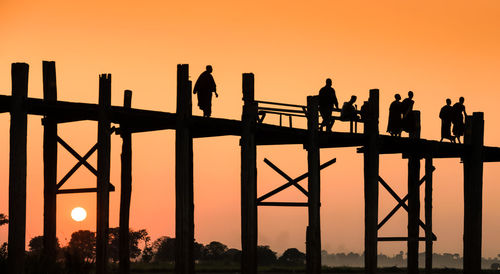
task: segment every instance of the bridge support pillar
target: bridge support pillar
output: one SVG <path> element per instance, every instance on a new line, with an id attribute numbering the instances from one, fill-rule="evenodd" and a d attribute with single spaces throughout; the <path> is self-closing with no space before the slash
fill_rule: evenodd
<path id="1" fill-rule="evenodd" d="M 11 114 L 10 135 L 10 151 L 9 174 L 9 214 L 8 237 L 8 273 L 24 273 L 24 269 L 26 222 L 26 176 L 27 144 L 27 112 L 25 108 L 25 101 L 27 97 L 28 89 L 28 81 L 29 65 L 24 63 L 13 63 L 11 68 L 12 78 L 12 100 L 10 114 Z"/>
<path id="2" fill-rule="evenodd" d="M 364 133 L 366 137 L 364 156 L 364 187 L 365 209 L 365 273 L 369 274 L 373 274 L 377 272 L 378 215 L 378 193 L 379 165 L 379 154 L 378 139 L 379 131 L 378 127 L 379 111 L 379 89 L 372 89 L 369 96 L 367 117 L 364 126 Z"/>
<path id="3" fill-rule="evenodd" d="M 482 229 L 482 203 L 483 181 L 483 153 L 484 131 L 484 114 L 481 112 L 476 112 L 471 116 L 466 117 L 466 129 L 464 138 L 464 142 L 467 146 L 465 154 L 463 158 L 464 176 L 464 227 L 463 264 L 464 274 L 480 273 L 481 267 Z"/>
<path id="4" fill-rule="evenodd" d="M 132 154 L 131 133 L 126 123 L 120 123 L 120 135 L 122 139 L 121 168 L 120 212 L 119 225 L 119 268 L 121 274 L 129 274 L 130 272 L 129 228 L 130 210 L 132 183 Z M 132 91 L 128 90 L 125 90 L 124 97 L 124 107 L 130 109 L 131 107 Z"/>
<path id="5" fill-rule="evenodd" d="M 177 114 L 176 137 L 176 150 L 175 154 L 176 160 L 175 175 L 176 181 L 175 185 L 176 193 L 176 219 L 175 270 L 177 274 L 190 274 L 194 273 L 194 211 L 193 188 L 193 140 L 190 127 L 190 123 L 192 112 L 191 80 L 189 82 L 189 68 L 187 64 L 183 64 L 177 66 Z"/>
<path id="6" fill-rule="evenodd" d="M 242 248 L 241 269 L 242 274 L 257 274 L 257 220 L 257 184 L 256 147 L 255 134 L 257 118 L 257 105 L 254 100 L 254 75 L 246 72 L 243 76 L 243 97 L 244 103 L 242 117 L 242 129 L 240 142 L 241 150 L 241 231 Z"/>
<path id="7" fill-rule="evenodd" d="M 433 160 L 430 156 L 425 159 L 425 174 L 426 178 L 425 185 L 425 223 L 426 227 L 425 234 L 425 240 L 426 244 L 425 249 L 425 274 L 432 274 L 432 269 L 433 261 L 432 263 L 433 245 L 432 220 L 432 206 L 433 178 Z"/>
<path id="8" fill-rule="evenodd" d="M 321 273 L 321 238 L 320 215 L 320 152 L 318 136 L 318 105 L 319 101 L 317 96 L 307 96 L 307 126 L 308 134 L 306 146 L 308 157 L 308 208 L 309 224 L 306 233 L 306 245 L 307 273 L 313 274 L 317 274 Z"/>
<path id="9" fill-rule="evenodd" d="M 44 133 L 43 136 L 43 156 L 44 178 L 44 213 L 43 240 L 44 254 L 47 264 L 46 268 L 50 272 L 55 263 L 57 254 L 56 221 L 57 203 L 56 199 L 57 187 L 57 122 L 54 120 L 55 116 L 50 114 L 43 118 Z M 57 101 L 56 73 L 55 66 L 55 62 L 43 61 L 43 93 L 44 101 L 48 103 L 53 103 Z"/>
<path id="10" fill-rule="evenodd" d="M 111 132 L 109 114 L 111 106 L 111 74 L 101 74 L 99 81 L 99 112 L 98 131 L 97 180 L 97 218 L 96 241 L 96 274 L 103 274 L 108 273 L 108 249 L 109 227 L 109 196 L 110 174 L 110 159 L 111 141 L 110 130 Z"/>
<path id="11" fill-rule="evenodd" d="M 408 239 L 407 246 L 408 250 L 407 269 L 409 274 L 419 274 L 418 265 L 419 235 L 420 205 L 420 159 L 421 155 L 415 154 L 410 154 L 408 160 L 408 228 Z M 410 132 L 410 139 L 420 139 L 420 111 L 413 111 L 412 113 L 415 123 L 413 132 Z"/>

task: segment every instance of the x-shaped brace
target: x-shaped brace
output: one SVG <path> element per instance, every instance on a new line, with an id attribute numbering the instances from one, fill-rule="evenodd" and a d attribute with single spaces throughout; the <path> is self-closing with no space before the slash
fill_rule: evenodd
<path id="1" fill-rule="evenodd" d="M 405 202 L 409 199 L 409 197 L 408 193 L 402 200 L 395 192 L 379 175 L 379 181 L 382 186 L 389 192 L 398 203 L 390 213 L 379 223 L 377 228 L 379 229 L 399 210 L 402 206 L 409 213 L 409 209 Z M 419 181 L 419 186 L 420 186 L 427 180 L 428 176 L 432 176 L 432 172 L 436 169 L 433 166 L 430 174 L 427 174 L 422 177 Z M 425 230 L 427 230 L 427 227 L 425 223 L 420 219 L 419 220 L 419 226 L 421 227 Z M 435 234 L 434 233 L 432 234 L 433 240 L 437 239 Z"/>
<path id="2" fill-rule="evenodd" d="M 277 188 L 263 195 L 257 199 L 257 203 L 261 202 L 266 199 L 272 196 L 293 185 L 303 193 L 308 198 L 308 192 L 301 186 L 297 183 L 309 176 L 309 172 L 305 173 L 294 179 L 293 179 L 275 165 L 271 161 L 266 158 L 264 162 L 274 170 L 288 181 L 288 182 Z M 333 159 L 319 166 L 320 170 L 321 170 L 331 165 L 336 162 L 336 158 Z"/>
<path id="3" fill-rule="evenodd" d="M 59 190 L 62 186 L 78 169 L 80 167 L 83 165 L 96 176 L 97 176 L 97 170 L 91 165 L 87 162 L 87 161 L 94 152 L 97 151 L 98 146 L 97 142 L 83 157 L 79 154 L 68 144 L 61 138 L 57 135 L 57 142 L 63 146 L 66 150 L 78 160 L 78 163 L 71 169 L 70 170 L 61 180 L 57 185 L 57 189 Z M 114 187 L 110 182 L 110 191 L 114 191 Z"/>

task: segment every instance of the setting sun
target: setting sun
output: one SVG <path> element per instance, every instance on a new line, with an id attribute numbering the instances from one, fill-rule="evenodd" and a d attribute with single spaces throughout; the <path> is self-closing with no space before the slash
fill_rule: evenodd
<path id="1" fill-rule="evenodd" d="M 77 207 L 72 210 L 71 215 L 72 219 L 78 222 L 85 220 L 87 214 L 85 209 L 81 207 Z"/>

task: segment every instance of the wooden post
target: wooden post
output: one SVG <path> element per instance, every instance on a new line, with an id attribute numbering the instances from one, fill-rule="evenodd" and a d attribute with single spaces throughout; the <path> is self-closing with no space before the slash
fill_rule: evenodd
<path id="1" fill-rule="evenodd" d="M 243 94 L 242 130 L 240 142 L 241 150 L 241 229 L 242 248 L 241 269 L 241 274 L 257 274 L 257 222 L 257 179 L 256 156 L 256 148 L 255 135 L 257 116 L 257 105 L 254 100 L 254 74 L 250 73 L 244 73 L 242 82 Z"/>
<path id="2" fill-rule="evenodd" d="M 432 263 L 433 245 L 432 222 L 432 204 L 433 170 L 433 160 L 431 157 L 427 157 L 425 163 L 425 174 L 426 178 L 425 185 L 425 221 L 426 227 L 425 236 L 426 240 L 425 257 L 425 274 L 432 274 L 432 269 L 433 261 Z"/>
<path id="3" fill-rule="evenodd" d="M 194 273 L 194 212 L 193 189 L 193 141 L 190 126 L 190 122 L 192 114 L 192 107 L 191 84 L 189 80 L 189 67 L 187 64 L 177 65 L 177 114 L 176 137 L 176 165 L 175 170 L 176 186 L 176 215 L 175 268 L 177 274 L 189 274 Z"/>
<path id="4" fill-rule="evenodd" d="M 366 139 L 364 157 L 364 186 L 365 208 L 365 273 L 369 274 L 373 274 L 377 272 L 377 259 L 378 215 L 378 192 L 379 164 L 379 154 L 378 139 L 379 131 L 378 127 L 379 119 L 379 89 L 371 89 L 368 104 L 368 114 L 364 124 L 364 134 Z"/>
<path id="5" fill-rule="evenodd" d="M 25 108 L 24 103 L 27 97 L 29 65 L 24 63 L 13 63 L 11 68 L 12 80 L 12 97 L 10 115 L 11 113 L 10 138 L 9 186 L 9 216 L 8 239 L 8 273 L 24 273 L 25 236 L 26 232 L 26 172 L 27 150 L 27 112 Z"/>
<path id="6" fill-rule="evenodd" d="M 482 112 L 474 112 L 472 116 L 468 116 L 466 122 L 466 129 L 464 141 L 467 147 L 463 160 L 464 172 L 464 227 L 463 264 L 464 274 L 480 273 L 481 267 L 482 229 L 482 202 L 483 180 L 483 153 L 484 131 L 484 116 Z"/>
<path id="7" fill-rule="evenodd" d="M 408 163 L 408 209 L 409 207 L 408 216 L 408 243 L 407 241 L 408 251 L 407 268 L 409 274 L 418 274 L 418 261 L 419 239 L 419 227 L 420 205 L 420 187 L 419 183 L 420 177 L 420 155 L 413 154 L 409 156 Z M 415 130 L 410 133 L 410 139 L 420 139 L 420 111 L 413 111 L 412 113 L 415 123 Z"/>
<path id="8" fill-rule="evenodd" d="M 43 140 L 43 154 L 44 176 L 44 216 L 43 237 L 44 254 L 47 259 L 48 267 L 53 266 L 56 260 L 57 250 L 56 223 L 56 206 L 57 180 L 57 123 L 54 119 L 53 114 L 48 114 L 43 120 L 44 131 Z M 55 62 L 43 61 L 43 93 L 44 101 L 48 104 L 53 103 L 57 101 L 57 94 L 56 77 Z"/>
<path id="9" fill-rule="evenodd" d="M 97 164 L 98 168 L 97 181 L 97 220 L 96 243 L 96 274 L 104 274 L 108 272 L 107 269 L 108 254 L 107 249 L 109 233 L 109 193 L 110 171 L 110 150 L 111 146 L 110 127 L 110 121 L 109 112 L 111 105 L 111 74 L 101 74 L 99 80 L 99 110 L 98 133 L 98 147 Z"/>
<path id="10" fill-rule="evenodd" d="M 130 208 L 132 184 L 132 156 L 131 133 L 126 122 L 120 124 L 120 135 L 122 139 L 121 170 L 121 194 L 120 198 L 119 241 L 119 263 L 120 273 L 125 274 L 130 274 L 129 226 Z M 124 97 L 124 108 L 130 109 L 131 107 L 132 91 L 128 90 L 125 90 Z"/>
<path id="11" fill-rule="evenodd" d="M 306 243 L 307 273 L 313 274 L 317 274 L 321 273 L 321 239 L 320 216 L 320 153 L 318 133 L 318 108 L 319 98 L 316 96 L 307 96 L 307 125 L 308 135 L 306 147 L 308 155 L 308 206 L 309 224 L 306 233 Z"/>

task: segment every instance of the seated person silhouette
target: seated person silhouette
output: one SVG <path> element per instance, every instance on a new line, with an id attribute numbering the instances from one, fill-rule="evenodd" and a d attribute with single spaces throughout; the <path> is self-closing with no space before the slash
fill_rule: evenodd
<path id="1" fill-rule="evenodd" d="M 353 121 L 360 120 L 355 107 L 354 104 L 357 98 L 355 95 L 352 95 L 350 100 L 349 101 L 344 103 L 341 110 L 341 114 L 340 119 L 344 121 Z"/>

